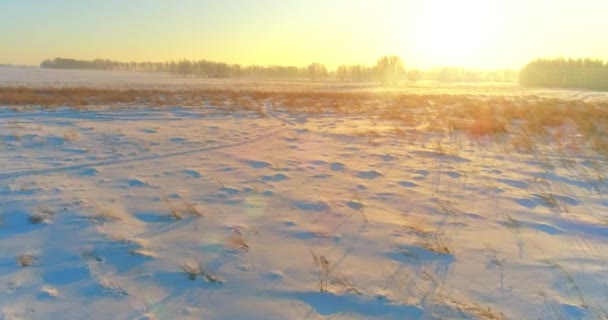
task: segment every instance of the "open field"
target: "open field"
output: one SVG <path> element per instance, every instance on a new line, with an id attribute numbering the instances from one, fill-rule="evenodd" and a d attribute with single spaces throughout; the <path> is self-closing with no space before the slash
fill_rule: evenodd
<path id="1" fill-rule="evenodd" d="M 418 94 L 461 94 L 503 96 L 539 96 L 549 98 L 556 98 L 586 100 L 608 100 L 608 92 L 600 92 L 591 90 L 538 88 L 524 88 L 514 83 L 449 83 L 419 82 L 403 84 L 398 87 L 383 88 L 374 83 L 365 82 L 361 83 L 353 82 L 296 80 L 268 79 L 251 79 L 247 78 L 231 79 L 203 78 L 184 78 L 161 73 L 85 70 L 47 69 L 6 66 L 0 66 L 0 87 L 61 88 L 91 88 L 101 90 L 112 89 L 131 90 L 178 91 L 236 91 L 263 92 L 336 92 L 373 93 L 380 92 Z"/>
<path id="2" fill-rule="evenodd" d="M 524 89 L 514 86 L 421 85 L 384 90 L 370 85 L 301 82 L 295 83 L 191 79 L 133 81 L 117 90 L 115 79 L 104 82 L 105 72 L 73 71 L 76 82 L 71 82 L 68 70 L 49 82 L 23 72 L 0 78 L 0 225 L 0 319 L 442 319 L 608 319 L 608 207 L 606 174 L 608 163 L 608 103 L 603 94 L 589 91 Z"/>

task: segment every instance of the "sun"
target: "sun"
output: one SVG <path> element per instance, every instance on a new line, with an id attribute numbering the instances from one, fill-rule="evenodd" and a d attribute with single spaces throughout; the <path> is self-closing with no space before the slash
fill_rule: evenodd
<path id="1" fill-rule="evenodd" d="M 498 47 L 501 36 L 501 21 L 502 16 L 500 10 L 493 1 L 474 1 L 430 1 L 422 3 L 417 9 L 412 26 L 414 30 L 410 33 L 413 39 L 411 43 L 420 54 L 424 55 L 425 59 L 436 64 L 460 66 L 476 66 L 490 55 L 493 48 Z"/>

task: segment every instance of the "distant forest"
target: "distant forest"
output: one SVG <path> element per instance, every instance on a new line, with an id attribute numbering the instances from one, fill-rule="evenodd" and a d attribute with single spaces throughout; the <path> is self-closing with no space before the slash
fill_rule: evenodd
<path id="1" fill-rule="evenodd" d="M 340 65 L 334 70 L 329 70 L 324 64 L 314 63 L 304 67 L 273 65 L 264 66 L 258 65 L 251 65 L 247 66 L 204 60 L 187 60 L 156 62 L 122 62 L 103 59 L 96 59 L 91 61 L 62 58 L 41 61 L 40 68 L 75 69 L 111 70 L 153 72 L 162 72 L 184 77 L 223 78 L 234 78 L 249 77 L 294 79 L 333 80 L 359 82 L 377 81 L 385 85 L 395 85 L 398 81 L 407 79 L 411 81 L 428 80 L 454 82 L 474 81 L 517 82 L 517 72 L 513 70 L 483 71 L 470 70 L 459 68 L 438 68 L 429 70 L 405 69 L 403 62 L 398 56 L 385 56 L 378 59 L 375 65 L 356 64 L 352 65 Z"/>
<path id="2" fill-rule="evenodd" d="M 556 59 L 537 59 L 527 64 L 519 73 L 519 81 L 521 85 L 528 86 L 554 87 L 575 88 L 581 88 L 597 90 L 608 90 L 608 64 L 598 59 L 570 59 L 558 58 Z"/>

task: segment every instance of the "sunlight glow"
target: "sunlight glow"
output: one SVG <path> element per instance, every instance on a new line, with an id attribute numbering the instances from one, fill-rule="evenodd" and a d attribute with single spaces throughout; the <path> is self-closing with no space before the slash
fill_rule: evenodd
<path id="1" fill-rule="evenodd" d="M 603 13 L 608 11 L 608 1 L 598 0 L 560 1 L 538 0 L 387 0 L 362 1 L 279 0 L 233 0 L 229 1 L 183 0 L 178 3 L 160 0 L 136 0 L 124 2 L 93 0 L 86 1 L 62 0 L 53 1 L 21 0 L 17 1 L 0 1 L 0 29 L 11 32 L 0 32 L 0 64 L 7 63 L 38 65 L 42 60 L 58 57 L 91 60 L 97 58 L 125 61 L 160 61 L 186 59 L 200 59 L 243 64 L 271 64 L 304 66 L 317 61 L 333 69 L 342 64 L 372 64 L 382 55 L 399 55 L 408 68 L 459 67 L 482 69 L 520 68 L 533 59 L 541 57 L 586 57 L 605 58 L 608 54 L 608 43 L 601 39 L 602 32 L 608 28 L 608 22 Z"/>
<path id="2" fill-rule="evenodd" d="M 474 65 L 484 61 L 493 48 L 500 46 L 499 42 L 502 31 L 502 21 L 500 9 L 496 2 L 489 1 L 429 1 L 420 4 L 413 22 L 414 31 L 411 39 L 405 39 L 409 44 L 413 43 L 420 54 L 424 56 L 426 61 L 440 61 L 447 65 Z"/>

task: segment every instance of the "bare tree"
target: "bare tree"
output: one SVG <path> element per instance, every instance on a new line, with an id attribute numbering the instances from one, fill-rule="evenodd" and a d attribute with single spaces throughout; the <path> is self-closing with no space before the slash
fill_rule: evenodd
<path id="1" fill-rule="evenodd" d="M 405 71 L 403 62 L 401 58 L 397 56 L 393 55 L 394 56 L 384 56 L 378 59 L 376 66 L 377 75 L 382 85 L 397 85 L 399 80 L 404 76 Z"/>
<path id="2" fill-rule="evenodd" d="M 311 79 L 314 81 L 327 77 L 328 73 L 327 67 L 319 63 L 316 62 L 311 64 L 308 67 L 308 73 Z"/>

